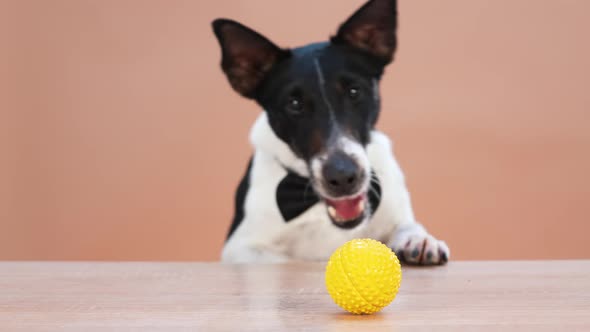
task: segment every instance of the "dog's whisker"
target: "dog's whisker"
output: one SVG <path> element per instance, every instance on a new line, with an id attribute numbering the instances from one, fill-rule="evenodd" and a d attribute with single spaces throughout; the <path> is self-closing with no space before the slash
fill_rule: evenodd
<path id="1" fill-rule="evenodd" d="M 369 190 L 379 199 L 381 199 L 381 196 L 379 192 L 372 186 L 370 186 Z"/>

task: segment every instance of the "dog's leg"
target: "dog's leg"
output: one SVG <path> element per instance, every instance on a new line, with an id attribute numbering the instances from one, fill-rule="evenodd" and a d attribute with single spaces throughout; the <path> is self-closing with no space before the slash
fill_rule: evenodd
<path id="1" fill-rule="evenodd" d="M 372 143 L 368 146 L 369 158 L 379 177 L 383 189 L 381 205 L 377 211 L 376 217 L 384 219 L 394 225 L 387 244 L 396 252 L 400 260 L 409 264 L 422 265 L 436 265 L 446 263 L 450 257 L 450 251 L 445 242 L 438 240 L 427 232 L 423 226 L 416 221 L 413 212 L 409 193 L 406 187 L 403 174 L 399 165 L 394 157 L 389 139 L 384 135 L 378 132 L 372 132 Z"/>
<path id="2" fill-rule="evenodd" d="M 390 217 L 396 226 L 389 241 L 389 245 L 401 261 L 409 264 L 420 265 L 434 265 L 445 264 L 450 257 L 450 251 L 445 242 L 437 239 L 428 233 L 424 227 L 415 220 L 413 213 L 409 194 L 403 181 L 396 181 L 390 184 L 390 190 L 394 195 L 389 197 L 395 199 L 395 203 L 391 204 L 389 209 Z"/>
<path id="3" fill-rule="evenodd" d="M 403 181 L 396 181 L 391 188 L 394 195 L 392 198 L 396 201 L 391 206 L 390 213 L 393 221 L 396 225 L 389 242 L 389 245 L 401 261 L 409 264 L 420 265 L 436 265 L 445 264 L 450 257 L 450 251 L 445 242 L 437 239 L 428 233 L 424 227 L 415 220 L 413 213 L 409 194 Z"/>

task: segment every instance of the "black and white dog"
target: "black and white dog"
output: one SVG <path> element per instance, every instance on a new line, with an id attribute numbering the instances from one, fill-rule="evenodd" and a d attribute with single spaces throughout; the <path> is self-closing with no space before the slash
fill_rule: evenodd
<path id="1" fill-rule="evenodd" d="M 430 235 L 415 219 L 401 169 L 394 158 L 390 140 L 375 128 L 380 109 L 379 82 L 385 68 L 392 60 L 396 48 L 397 0 L 370 0 L 341 25 L 336 35 L 327 42 L 291 49 L 280 48 L 258 33 L 232 20 L 218 19 L 213 22 L 213 28 L 222 48 L 222 68 L 234 90 L 243 96 L 255 100 L 264 110 L 253 126 L 250 137 L 255 151 L 236 195 L 236 212 L 222 255 L 222 260 L 229 262 L 281 262 L 291 260 L 326 260 L 337 247 L 354 238 L 373 238 L 389 245 L 402 261 L 412 264 L 430 265 L 445 264 L 451 255 L 446 244 Z"/>

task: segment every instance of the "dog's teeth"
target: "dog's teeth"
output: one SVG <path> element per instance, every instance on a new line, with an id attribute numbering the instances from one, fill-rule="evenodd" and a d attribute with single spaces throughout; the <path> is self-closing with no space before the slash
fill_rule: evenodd
<path id="1" fill-rule="evenodd" d="M 365 202 L 366 201 L 362 200 L 360 201 L 359 201 L 358 205 L 358 209 L 360 212 L 364 211 L 365 207 Z"/>
<path id="2" fill-rule="evenodd" d="M 331 206 L 328 206 L 328 212 L 334 221 L 339 222 L 345 222 L 346 220 L 339 216 L 335 208 Z"/>
<path id="3" fill-rule="evenodd" d="M 337 220 L 338 218 L 338 216 L 335 208 L 331 206 L 328 206 L 328 211 L 331 217 Z"/>

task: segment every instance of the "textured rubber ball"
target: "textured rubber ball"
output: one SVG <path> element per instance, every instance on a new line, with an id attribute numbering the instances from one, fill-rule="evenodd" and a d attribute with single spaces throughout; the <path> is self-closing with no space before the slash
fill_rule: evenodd
<path id="1" fill-rule="evenodd" d="M 344 244 L 333 253 L 326 267 L 325 280 L 327 289 L 334 302 L 345 310 L 354 314 L 371 314 L 379 311 L 391 303 L 394 299 L 398 292 L 402 276 L 401 266 L 397 257 L 393 251 L 381 242 L 371 239 L 354 239 Z"/>

